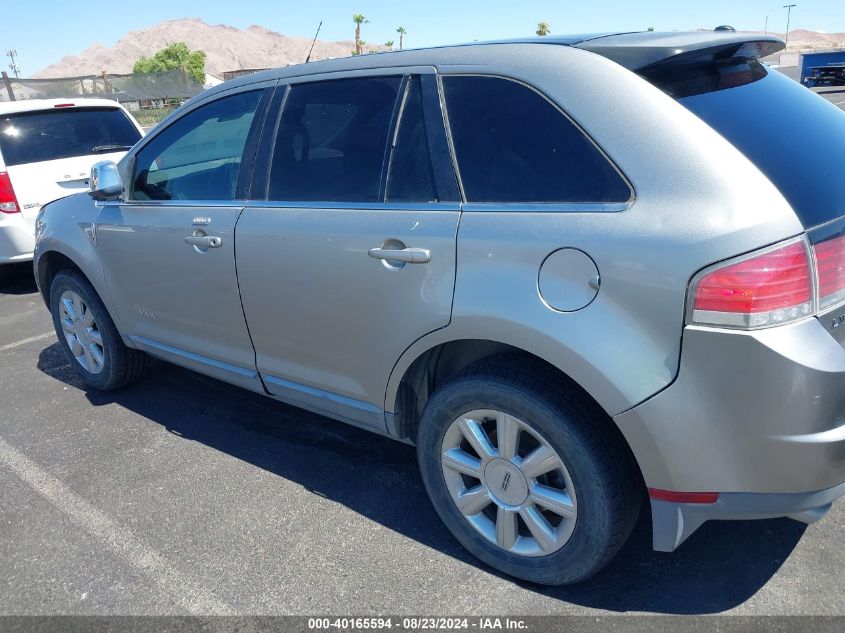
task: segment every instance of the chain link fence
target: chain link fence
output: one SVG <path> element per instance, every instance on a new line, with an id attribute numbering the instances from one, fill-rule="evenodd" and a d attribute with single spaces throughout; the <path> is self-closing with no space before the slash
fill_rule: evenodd
<path id="1" fill-rule="evenodd" d="M 201 92 L 205 88 L 182 70 L 175 70 L 160 73 L 140 74 L 110 74 L 44 79 L 32 79 L 12 78 L 3 73 L 3 84 L 0 88 L 0 101 L 10 101 L 57 98 L 63 99 L 84 98 L 104 98 L 117 101 L 126 106 L 142 126 L 149 127 L 161 120 L 187 99 Z"/>

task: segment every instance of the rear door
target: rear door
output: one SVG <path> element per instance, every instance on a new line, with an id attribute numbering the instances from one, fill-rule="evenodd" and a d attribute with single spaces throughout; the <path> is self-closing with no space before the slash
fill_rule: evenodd
<path id="1" fill-rule="evenodd" d="M 0 149 L 24 218 L 32 224 L 41 206 L 51 201 L 75 193 L 86 190 L 91 166 L 99 160 L 117 160 L 141 138 L 141 133 L 121 108 L 112 107 L 63 107 L 44 110 L 0 115 Z"/>
<path id="2" fill-rule="evenodd" d="M 355 74 L 342 79 L 291 82 L 277 123 L 266 125 L 268 146 L 258 154 L 267 156 L 266 171 L 257 163 L 253 198 L 236 227 L 238 275 L 244 309 L 256 351 L 257 366 L 269 391 L 286 401 L 363 426 L 384 430 L 384 397 L 389 375 L 397 359 L 414 340 L 449 323 L 455 275 L 455 248 L 460 208 L 456 184 L 449 158 L 434 69 L 421 68 L 404 71 Z"/>

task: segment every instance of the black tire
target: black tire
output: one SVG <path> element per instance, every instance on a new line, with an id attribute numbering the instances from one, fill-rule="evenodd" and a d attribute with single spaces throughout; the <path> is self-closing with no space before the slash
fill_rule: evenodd
<path id="1" fill-rule="evenodd" d="M 628 538 L 637 520 L 643 497 L 643 484 L 629 449 L 599 407 L 576 387 L 563 384 L 557 375 L 549 382 L 549 373 L 517 356 L 504 356 L 472 367 L 439 389 L 427 403 L 422 415 L 417 440 L 418 459 L 424 484 L 439 516 L 459 542 L 479 559 L 503 573 L 539 584 L 562 585 L 578 583 L 600 571 L 616 554 Z M 458 509 L 449 492 L 442 472 L 440 456 L 444 436 L 450 424 L 462 414 L 475 409 L 494 409 L 517 417 L 537 432 L 561 457 L 571 477 L 578 500 L 578 512 L 574 530 L 566 544 L 553 553 L 532 557 L 516 554 L 500 548 L 480 535 Z"/>
<path id="2" fill-rule="evenodd" d="M 152 364 L 152 359 L 141 351 L 129 348 L 123 342 L 107 310 L 91 284 L 83 275 L 75 271 L 63 270 L 56 275 L 51 284 L 50 291 L 50 308 L 54 326 L 60 344 L 71 366 L 88 386 L 99 391 L 112 391 L 128 385 L 142 378 Z M 63 293 L 68 290 L 73 291 L 81 297 L 92 313 L 103 342 L 103 366 L 101 372 L 95 373 L 86 370 L 77 360 L 73 354 L 64 334 L 60 319 L 59 301 Z"/>

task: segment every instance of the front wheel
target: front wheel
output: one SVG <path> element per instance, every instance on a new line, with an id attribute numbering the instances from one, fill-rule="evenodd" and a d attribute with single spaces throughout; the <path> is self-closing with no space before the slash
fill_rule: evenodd
<path id="1" fill-rule="evenodd" d="M 570 584 L 585 580 L 606 565 L 628 538 L 639 512 L 643 489 L 625 446 L 603 423 L 594 404 L 584 402 L 582 394 L 571 394 L 546 384 L 535 372 L 496 368 L 487 365 L 459 377 L 434 394 L 423 411 L 418 438 L 418 457 L 423 481 L 438 514 L 455 537 L 476 557 L 508 575 L 543 584 Z"/>
<path id="2" fill-rule="evenodd" d="M 50 307 L 55 330 L 61 346 L 72 367 L 88 386 L 101 391 L 110 391 L 127 385 L 143 376 L 151 362 L 150 358 L 142 352 L 126 347 L 104 305 L 88 280 L 76 271 L 60 271 L 53 280 L 50 289 Z"/>

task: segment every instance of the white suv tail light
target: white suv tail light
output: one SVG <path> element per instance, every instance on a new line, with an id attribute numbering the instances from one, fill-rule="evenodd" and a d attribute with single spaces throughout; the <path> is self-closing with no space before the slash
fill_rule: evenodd
<path id="1" fill-rule="evenodd" d="M 0 171 L 0 212 L 5 213 L 18 213 L 20 209 L 8 172 Z"/>

